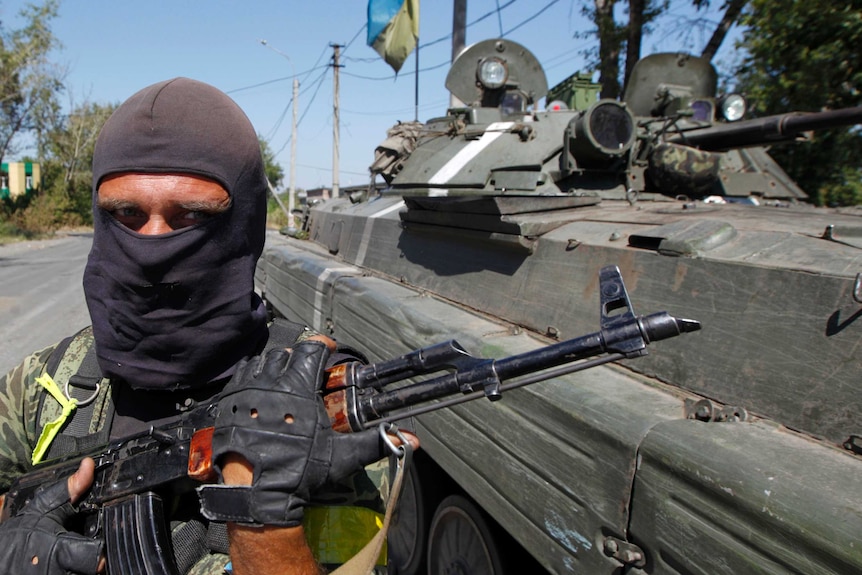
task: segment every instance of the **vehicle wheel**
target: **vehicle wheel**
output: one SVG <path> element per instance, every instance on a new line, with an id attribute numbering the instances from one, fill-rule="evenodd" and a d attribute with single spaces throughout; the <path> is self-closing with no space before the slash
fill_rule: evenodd
<path id="1" fill-rule="evenodd" d="M 424 564 L 428 529 L 427 513 L 418 471 L 416 465 L 410 465 L 405 473 L 400 496 L 391 520 L 387 541 L 389 569 L 393 575 L 419 575 Z"/>
<path id="2" fill-rule="evenodd" d="M 487 522 L 478 508 L 466 498 L 458 495 L 452 495 L 443 500 L 438 507 L 431 525 L 428 540 L 428 575 L 500 575 L 504 573 L 500 553 Z"/>

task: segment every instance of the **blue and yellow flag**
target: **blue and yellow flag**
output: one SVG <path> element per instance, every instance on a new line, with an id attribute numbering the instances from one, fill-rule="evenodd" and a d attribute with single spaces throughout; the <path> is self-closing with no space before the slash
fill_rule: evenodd
<path id="1" fill-rule="evenodd" d="M 380 54 L 384 59 L 397 73 L 410 53 L 416 46 L 419 34 L 419 0 L 369 0 L 368 7 L 368 29 L 367 44 Z"/>

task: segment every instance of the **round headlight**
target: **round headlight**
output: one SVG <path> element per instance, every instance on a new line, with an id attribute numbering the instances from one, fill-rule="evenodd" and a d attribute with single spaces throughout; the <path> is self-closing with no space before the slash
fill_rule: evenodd
<path id="1" fill-rule="evenodd" d="M 477 76 L 479 81 L 484 88 L 492 90 L 498 89 L 504 86 L 508 78 L 508 70 L 505 62 L 496 58 L 486 58 L 480 62 L 477 72 Z"/>
<path id="2" fill-rule="evenodd" d="M 719 104 L 720 113 L 725 120 L 729 122 L 733 122 L 742 119 L 746 112 L 746 103 L 744 97 L 738 94 L 730 94 L 723 97 Z"/>

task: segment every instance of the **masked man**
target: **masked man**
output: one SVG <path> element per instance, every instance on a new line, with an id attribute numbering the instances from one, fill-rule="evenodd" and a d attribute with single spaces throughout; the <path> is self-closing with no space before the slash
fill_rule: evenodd
<path id="1" fill-rule="evenodd" d="M 84 274 L 84 290 L 93 326 L 56 346 L 36 353 L 0 381 L 0 492 L 6 492 L 18 476 L 33 469 L 34 463 L 76 454 L 177 420 L 192 407 L 208 401 L 217 406 L 212 448 L 221 484 L 173 499 L 169 508 L 177 573 L 224 573 L 226 565 L 236 573 L 318 573 L 301 525 L 305 506 L 324 486 L 347 476 L 384 455 L 376 432 L 342 435 L 332 432 L 318 395 L 333 345 L 301 328 L 274 336 L 262 301 L 253 291 L 254 270 L 264 244 L 267 184 L 257 136 L 246 116 L 229 97 L 207 84 L 181 78 L 146 87 L 121 105 L 104 126 L 96 144 L 93 166 L 94 240 Z M 75 476 L 48 486 L 0 525 L 0 573 L 94 573 L 105 567 L 103 539 L 66 530 L 76 511 L 73 504 L 85 494 L 93 479 L 93 460 L 85 459 Z M 226 525 L 228 546 L 208 543 L 216 526 Z M 177 540 L 192 540 L 190 548 Z"/>

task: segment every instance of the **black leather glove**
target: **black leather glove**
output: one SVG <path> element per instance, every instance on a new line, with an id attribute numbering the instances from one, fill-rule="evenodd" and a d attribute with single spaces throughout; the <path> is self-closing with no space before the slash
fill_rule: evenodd
<path id="1" fill-rule="evenodd" d="M 64 575 L 71 573 L 82 575 L 95 575 L 103 548 L 103 541 L 66 531 L 63 523 L 76 513 L 71 503 L 66 478 L 37 491 L 32 500 L 16 515 L 0 523 L 0 573 L 12 575 L 30 574 L 39 575 Z"/>
<path id="2" fill-rule="evenodd" d="M 347 435 L 333 431 L 320 394 L 324 381 L 324 367 L 330 352 L 322 342 L 306 341 L 297 345 L 291 354 L 283 350 L 272 350 L 263 358 L 255 358 L 240 365 L 225 389 L 219 403 L 212 443 L 212 456 L 218 470 L 219 457 L 231 452 L 243 455 L 254 467 L 252 486 L 209 485 L 198 489 L 204 516 L 215 520 L 288 526 L 300 525 L 304 508 L 312 495 L 328 482 L 341 479 L 384 457 L 384 447 L 376 429 Z"/>

